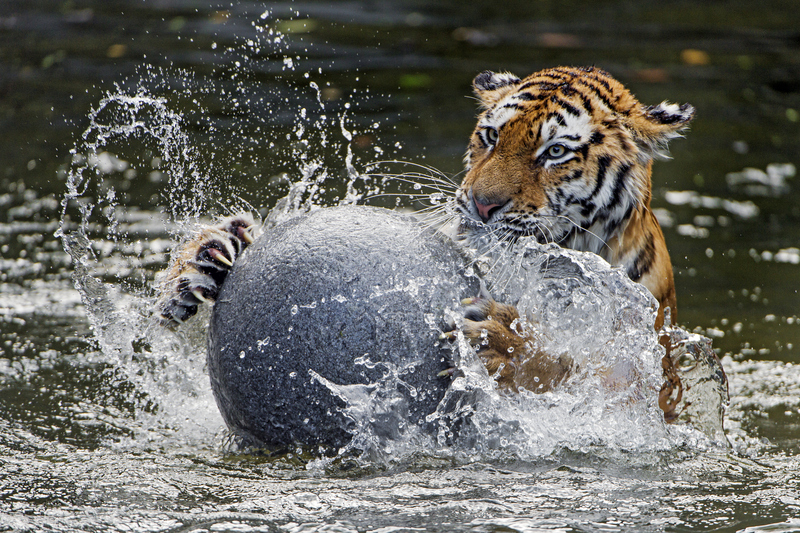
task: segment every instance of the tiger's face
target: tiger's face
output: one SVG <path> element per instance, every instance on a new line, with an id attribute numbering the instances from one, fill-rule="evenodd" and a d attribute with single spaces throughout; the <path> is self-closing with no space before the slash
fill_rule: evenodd
<path id="1" fill-rule="evenodd" d="M 603 254 L 603 249 L 637 209 L 649 208 L 651 189 L 650 176 L 653 157 L 664 156 L 667 142 L 687 126 L 695 110 L 690 106 L 663 103 L 652 107 L 642 106 L 627 89 L 605 72 L 592 68 L 562 68 L 541 71 L 521 80 L 514 75 L 485 72 L 474 78 L 474 89 L 481 102 L 481 111 L 466 154 L 467 173 L 457 193 L 456 202 L 462 216 L 461 234 L 473 243 L 490 234 L 503 240 L 532 235 L 540 242 L 554 242 L 570 248 Z"/>

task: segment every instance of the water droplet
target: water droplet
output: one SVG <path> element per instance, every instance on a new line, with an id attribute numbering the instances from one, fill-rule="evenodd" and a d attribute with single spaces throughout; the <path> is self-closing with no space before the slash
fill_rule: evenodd
<path id="1" fill-rule="evenodd" d="M 689 353 L 685 353 L 680 356 L 677 365 L 678 369 L 685 372 L 693 369 L 697 365 L 697 361 L 693 355 Z"/>

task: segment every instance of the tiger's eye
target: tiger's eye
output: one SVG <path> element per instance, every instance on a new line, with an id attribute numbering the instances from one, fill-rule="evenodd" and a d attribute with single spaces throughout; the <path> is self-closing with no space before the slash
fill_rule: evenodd
<path id="1" fill-rule="evenodd" d="M 496 129 L 492 128 L 486 128 L 486 137 L 490 144 L 494 145 L 497 141 L 499 137 L 499 133 Z"/>
<path id="2" fill-rule="evenodd" d="M 565 146 L 558 144 L 551 146 L 548 150 L 548 155 L 553 158 L 558 158 L 562 156 L 566 153 Z"/>

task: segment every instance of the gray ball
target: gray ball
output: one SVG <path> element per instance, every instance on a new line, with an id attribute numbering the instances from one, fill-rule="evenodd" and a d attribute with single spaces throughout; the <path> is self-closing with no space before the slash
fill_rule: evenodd
<path id="1" fill-rule="evenodd" d="M 420 226 L 413 218 L 383 209 L 351 206 L 319 209 L 267 230 L 236 261 L 222 287 L 211 316 L 208 340 L 208 366 L 212 388 L 220 411 L 230 430 L 248 443 L 274 449 L 295 444 L 338 448 L 350 442 L 359 421 L 345 411 L 347 403 L 336 387 L 379 384 L 393 388 L 392 415 L 371 421 L 379 433 L 396 434 L 407 423 L 425 427 L 425 417 L 436 411 L 450 381 L 436 374 L 451 366 L 451 348 L 439 339 L 446 309 L 455 309 L 462 298 L 478 294 L 478 282 L 451 241 Z"/>

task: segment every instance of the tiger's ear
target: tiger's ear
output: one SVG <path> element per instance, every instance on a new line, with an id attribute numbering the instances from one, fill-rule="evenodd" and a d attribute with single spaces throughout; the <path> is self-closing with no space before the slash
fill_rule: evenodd
<path id="1" fill-rule="evenodd" d="M 695 108 L 689 104 L 678 105 L 667 102 L 663 102 L 655 106 L 641 106 L 641 115 L 634 118 L 631 126 L 635 133 L 636 140 L 645 157 L 652 158 L 668 158 L 667 146 L 670 140 L 681 136 L 681 132 L 685 130 L 694 116 Z"/>
<path id="2" fill-rule="evenodd" d="M 473 89 L 476 95 L 480 98 L 482 107 L 487 108 L 493 105 L 519 85 L 521 81 L 518 77 L 510 73 L 496 73 L 488 70 L 477 75 L 473 81 Z"/>

